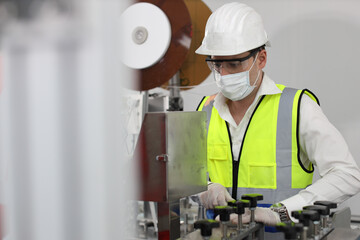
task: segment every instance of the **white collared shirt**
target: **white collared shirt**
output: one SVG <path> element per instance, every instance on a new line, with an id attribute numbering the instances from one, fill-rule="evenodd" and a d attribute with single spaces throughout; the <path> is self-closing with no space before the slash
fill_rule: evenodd
<path id="1" fill-rule="evenodd" d="M 352 156 L 344 139 L 337 129 L 330 123 L 322 111 L 318 104 L 313 101 L 310 97 L 304 94 L 301 100 L 300 108 L 299 125 L 300 156 L 304 166 L 308 167 L 311 161 L 318 170 L 321 178 L 305 189 L 301 191 L 296 195 L 287 199 L 281 201 L 287 208 L 289 213 L 294 210 L 301 210 L 303 206 L 310 205 L 315 201 L 320 200 L 334 201 L 339 204 L 360 191 L 360 171 Z M 227 103 L 227 99 L 220 93 L 215 97 L 214 106 L 218 111 L 221 118 L 228 122 L 232 143 L 233 158 L 237 162 L 244 134 L 251 116 L 261 96 L 281 93 L 281 91 L 271 79 L 265 73 L 262 82 L 254 101 L 249 107 L 238 126 L 230 113 Z"/>

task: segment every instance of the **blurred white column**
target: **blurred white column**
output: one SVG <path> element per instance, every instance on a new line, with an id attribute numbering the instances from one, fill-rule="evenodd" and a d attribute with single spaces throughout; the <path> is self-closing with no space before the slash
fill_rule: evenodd
<path id="1" fill-rule="evenodd" d="M 1 43 L 3 89 L 0 95 L 0 197 L 6 209 L 6 225 L 8 234 L 6 239 L 26 240 L 59 240 L 124 239 L 126 234 L 131 234 L 127 228 L 130 216 L 127 212 L 128 199 L 133 199 L 134 189 L 133 170 L 128 157 L 124 150 L 124 103 L 120 93 L 125 80 L 131 80 L 131 75 L 121 66 L 120 57 L 119 17 L 127 2 L 111 0 L 105 1 L 96 0 L 66 1 L 52 1 L 35 1 L 36 5 L 29 6 L 32 10 L 26 18 L 8 18 L 2 30 Z M 18 1 L 19 5 L 27 1 Z"/>

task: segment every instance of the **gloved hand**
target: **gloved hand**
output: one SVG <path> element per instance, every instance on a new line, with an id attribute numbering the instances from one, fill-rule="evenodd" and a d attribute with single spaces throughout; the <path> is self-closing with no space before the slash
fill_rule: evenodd
<path id="1" fill-rule="evenodd" d="M 218 183 L 212 183 L 208 186 L 208 190 L 200 194 L 200 200 L 202 204 L 205 208 L 210 209 L 214 208 L 214 206 L 226 206 L 228 201 L 230 201 L 234 200 L 228 192 L 225 187 Z"/>
<path id="2" fill-rule="evenodd" d="M 263 223 L 268 226 L 276 226 L 279 222 L 280 224 L 280 217 L 278 213 L 273 211 L 269 208 L 267 208 L 257 207 L 255 211 L 255 221 Z M 242 215 L 242 219 L 243 223 L 249 223 L 250 221 L 251 215 L 251 211 L 248 209 L 246 209 L 244 214 Z M 238 219 L 237 214 L 232 214 L 231 213 L 230 218 L 231 223 L 236 224 L 238 223 Z"/>

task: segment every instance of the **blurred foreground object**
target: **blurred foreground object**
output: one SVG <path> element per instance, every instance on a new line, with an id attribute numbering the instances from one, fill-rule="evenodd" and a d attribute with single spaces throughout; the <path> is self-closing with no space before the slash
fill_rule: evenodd
<path id="1" fill-rule="evenodd" d="M 89 0 L 73 1 L 47 0 L 27 1 L 0 1 L 1 22 L 0 26 L 3 88 L 0 97 L 0 196 L 6 210 L 5 216 L 8 238 L 18 240 L 109 239 L 125 239 L 130 232 L 127 200 L 132 199 L 135 184 L 132 180 L 132 166 L 123 148 L 125 130 L 123 125 L 125 114 L 121 90 L 125 79 L 130 81 L 132 77 L 127 70 L 122 67 L 120 59 L 119 17 L 128 1 L 107 1 Z"/>

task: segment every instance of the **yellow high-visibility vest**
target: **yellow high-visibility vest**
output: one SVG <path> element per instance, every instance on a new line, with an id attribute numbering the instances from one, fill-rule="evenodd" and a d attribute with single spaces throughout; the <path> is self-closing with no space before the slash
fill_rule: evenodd
<path id="1" fill-rule="evenodd" d="M 312 183 L 313 171 L 314 170 L 312 164 L 306 168 L 300 160 L 299 151 L 299 122 L 300 100 L 304 93 L 318 103 L 316 96 L 308 90 L 299 90 L 286 87 L 277 83 L 278 88 L 282 90 L 282 93 L 262 96 L 251 117 L 244 136 L 240 152 L 238 161 L 234 161 L 232 155 L 232 148 L 230 133 L 227 124 L 219 115 L 217 111 L 213 106 L 214 96 L 203 98 L 198 108 L 198 111 L 206 111 L 208 120 L 207 159 L 209 177 L 212 182 L 220 183 L 227 188 L 234 198 L 240 198 L 242 194 L 251 193 L 261 193 L 269 203 L 275 203 L 294 195 Z"/>

